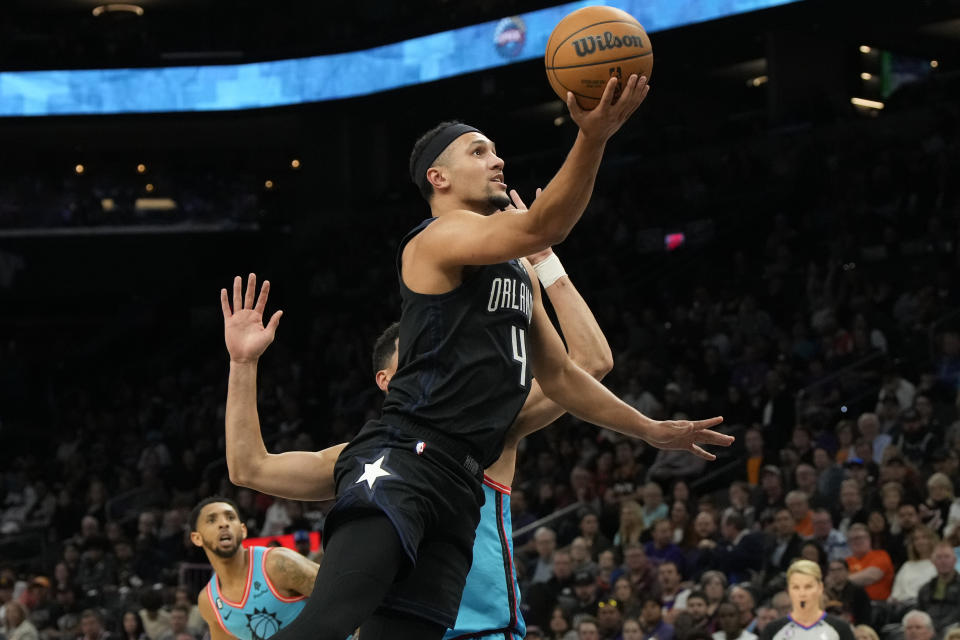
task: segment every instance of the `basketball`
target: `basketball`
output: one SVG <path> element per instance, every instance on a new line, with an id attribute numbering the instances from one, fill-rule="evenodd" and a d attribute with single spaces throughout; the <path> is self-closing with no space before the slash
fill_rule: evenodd
<path id="1" fill-rule="evenodd" d="M 562 100 L 566 100 L 567 91 L 572 91 L 581 109 L 592 109 L 598 104 L 609 78 L 615 76 L 622 78 L 615 99 L 631 74 L 650 77 L 653 61 L 651 43 L 643 27 L 633 16 L 619 9 L 605 6 L 590 6 L 572 12 L 557 24 L 549 38 L 545 54 L 545 68 L 551 86 Z"/>

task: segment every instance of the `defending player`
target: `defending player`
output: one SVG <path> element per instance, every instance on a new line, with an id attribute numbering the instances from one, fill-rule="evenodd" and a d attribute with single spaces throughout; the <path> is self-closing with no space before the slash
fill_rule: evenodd
<path id="1" fill-rule="evenodd" d="M 713 460 L 697 443 L 728 445 L 733 439 L 708 430 L 722 420 L 655 422 L 621 401 L 572 362 L 542 306 L 540 289 L 532 287 L 529 265 L 519 259 L 561 241 L 577 222 L 588 201 L 606 142 L 641 103 L 646 93 L 645 81 L 631 76 L 615 104 L 616 78 L 612 78 L 598 107 L 583 113 L 568 94 L 568 106 L 581 131 L 562 168 L 528 212 L 501 212 L 509 203 L 503 178 L 503 165 L 489 139 L 467 125 L 444 123 L 419 140 L 410 159 L 412 180 L 424 187 L 433 215 L 402 239 L 397 261 L 402 303 L 398 365 L 380 419 L 369 421 L 339 456 L 334 471 L 338 500 L 325 522 L 324 541 L 329 557 L 321 567 L 309 601 L 297 619 L 279 633 L 278 640 L 342 640 L 360 621 L 363 640 L 439 639 L 454 623 L 472 554 L 474 534 L 483 500 L 482 470 L 499 457 L 506 433 L 526 399 L 533 371 L 545 395 L 580 418 L 663 447 L 686 450 Z M 234 308 L 242 308 L 242 279 L 234 281 Z M 221 290 L 223 314 L 229 315 L 228 294 Z M 250 365 L 242 355 L 230 368 Z M 275 313 L 266 330 L 273 331 L 279 318 Z M 252 308 L 255 283 L 246 294 Z"/>
<path id="2" fill-rule="evenodd" d="M 248 532 L 239 517 L 237 507 L 231 500 L 215 496 L 202 500 L 191 513 L 191 540 L 194 545 L 202 548 L 214 569 L 214 575 L 198 597 L 198 609 L 209 627 L 212 640 L 227 640 L 234 637 L 240 640 L 265 640 L 296 618 L 304 606 L 305 597 L 311 592 L 317 573 L 318 565 L 289 549 L 281 547 L 251 547 L 243 550 L 242 543 Z"/>

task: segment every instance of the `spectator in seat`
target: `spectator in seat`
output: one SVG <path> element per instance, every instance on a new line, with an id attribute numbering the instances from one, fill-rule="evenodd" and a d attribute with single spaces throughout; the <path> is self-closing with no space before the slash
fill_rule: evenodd
<path id="1" fill-rule="evenodd" d="M 776 512 L 774 523 L 774 536 L 770 544 L 767 559 L 769 569 L 779 577 L 781 584 L 786 585 L 780 575 L 788 569 L 793 560 L 799 556 L 803 540 L 797 533 L 794 518 L 790 510 L 786 509 L 781 509 Z"/>
<path id="2" fill-rule="evenodd" d="M 843 612 L 851 617 L 854 623 L 868 623 L 871 619 L 871 600 L 863 588 L 849 581 L 849 568 L 844 560 L 834 559 L 829 562 L 827 575 L 824 581 L 825 589 L 825 595 L 828 601 L 840 602 Z"/>
<path id="3" fill-rule="evenodd" d="M 940 542 L 934 549 L 931 559 L 937 571 L 937 576 L 920 588 L 917 604 L 920 609 L 930 614 L 936 628 L 942 630 L 953 624 L 960 623 L 960 576 L 955 568 L 956 558 L 953 547 L 948 543 Z"/>
<path id="4" fill-rule="evenodd" d="M 711 550 L 709 563 L 725 573 L 732 583 L 751 579 L 753 575 L 762 571 L 764 567 L 764 537 L 762 533 L 748 531 L 745 527 L 745 522 L 742 516 L 731 514 L 724 519 L 721 527 L 724 543 L 716 544 L 706 540 L 700 542 L 702 548 Z"/>
<path id="5" fill-rule="evenodd" d="M 893 565 L 887 552 L 883 550 L 875 550 L 871 548 L 870 534 L 866 526 L 862 524 L 853 524 L 848 534 L 848 541 L 851 551 L 851 556 L 847 558 L 847 563 L 850 570 L 849 580 L 855 584 L 863 586 L 871 600 L 878 601 L 886 600 L 890 597 L 894 575 Z"/>
<path id="6" fill-rule="evenodd" d="M 921 516 L 929 517 L 929 525 L 935 529 L 944 539 L 950 538 L 960 523 L 960 499 L 955 499 L 953 483 L 947 475 L 942 473 L 933 473 L 927 481 L 928 500 L 921 507 Z"/>
<path id="7" fill-rule="evenodd" d="M 717 619 L 719 630 L 712 634 L 713 640 L 756 640 L 758 636 L 744 629 L 740 621 L 740 613 L 735 605 L 731 602 L 722 602 L 717 609 Z"/>
<path id="8" fill-rule="evenodd" d="M 673 541 L 673 528 L 669 520 L 662 519 L 655 522 L 652 531 L 652 540 L 645 545 L 645 551 L 648 557 L 657 563 L 668 561 L 673 563 L 677 567 L 682 577 L 686 572 L 686 559 L 684 553 Z"/>
<path id="9" fill-rule="evenodd" d="M 839 559 L 843 560 L 850 555 L 846 537 L 833 527 L 833 521 L 830 512 L 824 508 L 819 508 L 814 510 L 812 517 L 813 533 L 812 539 L 821 545 L 829 560 Z"/>
<path id="10" fill-rule="evenodd" d="M 854 523 L 867 523 L 867 512 L 864 507 L 861 489 L 857 481 L 852 479 L 842 481 L 840 492 L 840 503 L 838 512 L 834 516 L 833 520 L 837 523 L 836 527 L 842 534 L 847 535 L 848 530 Z"/>
<path id="11" fill-rule="evenodd" d="M 932 640 L 937 633 L 930 615 L 921 610 L 914 610 L 909 612 L 903 617 L 902 624 L 904 631 L 904 640 Z"/>
<path id="12" fill-rule="evenodd" d="M 897 510 L 897 519 L 900 526 L 899 534 L 891 534 L 887 548 L 895 567 L 899 567 L 907 560 L 907 548 L 908 542 L 915 528 L 920 525 L 920 521 L 917 506 L 911 503 L 902 503 Z"/>
<path id="13" fill-rule="evenodd" d="M 913 531 L 908 544 L 908 559 L 896 573 L 889 602 L 910 606 L 916 603 L 920 588 L 936 576 L 937 572 L 931 560 L 932 551 L 939 540 L 935 533 L 925 526 L 918 526 Z"/>
<path id="14" fill-rule="evenodd" d="M 537 529 L 534 535 L 534 544 L 537 555 L 536 559 L 532 561 L 527 573 L 531 576 L 531 583 L 534 584 L 549 581 L 553 576 L 553 558 L 556 547 L 556 533 L 548 527 L 543 526 Z"/>
<path id="15" fill-rule="evenodd" d="M 39 636 L 37 628 L 28 620 L 28 612 L 25 606 L 16 600 L 11 600 L 5 604 L 5 625 L 2 627 L 7 640 L 39 640 Z"/>
<path id="16" fill-rule="evenodd" d="M 812 516 L 812 512 L 810 509 L 808 495 L 802 491 L 798 490 L 793 490 L 788 493 L 785 499 L 785 503 L 793 518 L 794 522 L 794 529 L 798 535 L 804 538 L 812 537 L 813 533 Z"/>

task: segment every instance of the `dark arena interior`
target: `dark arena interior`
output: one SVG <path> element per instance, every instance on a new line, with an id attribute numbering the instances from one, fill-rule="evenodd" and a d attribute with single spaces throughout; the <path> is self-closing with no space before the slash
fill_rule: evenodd
<path id="1" fill-rule="evenodd" d="M 410 180 L 408 160 L 415 139 L 443 119 L 470 122 L 496 143 L 507 184 L 529 203 L 559 170 L 579 130 L 547 82 L 535 16 L 561 4 L 556 0 L 266 3 L 249 0 L 137 0 L 122 6 L 91 0 L 5 0 L 0 21 L 0 639 L 19 640 L 218 640 L 196 607 L 212 573 L 205 550 L 191 542 L 191 509 L 209 495 L 231 499 L 256 544 L 286 546 L 319 563 L 324 522 L 335 502 L 282 499 L 231 482 L 226 455 L 225 410 L 229 364 L 218 292 L 249 272 L 272 283 L 266 314 L 285 312 L 274 342 L 259 361 L 257 403 L 265 447 L 271 452 L 316 451 L 351 439 L 385 402 L 370 369 L 374 340 L 402 311 L 395 261 L 400 239 L 431 212 Z M 642 8 L 659 21 L 690 15 L 649 32 L 656 58 L 649 96 L 608 144 L 583 218 L 555 249 L 610 345 L 613 366 L 601 383 L 628 405 L 657 421 L 725 417 L 717 430 L 737 438 L 711 462 L 606 430 L 567 414 L 520 442 L 511 488 L 512 567 L 519 597 L 507 614 L 525 619 L 526 637 L 568 640 L 753 640 L 792 611 L 786 571 L 796 559 L 812 560 L 822 571 L 821 608 L 859 640 L 960 639 L 960 43 L 960 0 L 800 0 L 784 2 L 636 0 L 609 4 Z M 448 39 L 444 55 L 420 66 L 422 80 L 398 80 L 369 58 L 336 58 L 479 25 L 486 29 L 476 39 Z M 337 59 L 323 79 L 304 73 L 244 90 L 247 65 Z M 123 84 L 157 70 L 198 70 L 181 83 Z M 489 66 L 446 73 L 445 63 L 476 57 Z M 391 65 L 419 64 L 412 44 Z M 339 86 L 359 88 L 352 95 L 324 97 Z M 519 638 L 525 633 L 501 629 L 488 637 Z"/>

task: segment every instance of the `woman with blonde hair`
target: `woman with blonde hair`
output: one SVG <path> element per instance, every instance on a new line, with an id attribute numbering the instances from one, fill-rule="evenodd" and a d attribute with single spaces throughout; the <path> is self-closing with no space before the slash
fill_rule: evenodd
<path id="1" fill-rule="evenodd" d="M 768 624 L 763 633 L 763 638 L 769 639 L 814 640 L 828 638 L 839 638 L 839 640 L 854 640 L 854 635 L 848 623 L 843 619 L 826 613 L 823 608 L 823 599 L 824 588 L 821 568 L 817 563 L 801 559 L 793 562 L 787 570 L 787 588 L 791 604 L 791 609 L 788 615 Z"/>
<path id="2" fill-rule="evenodd" d="M 929 524 L 934 529 L 944 538 L 949 538 L 960 524 L 960 499 L 955 498 L 953 484 L 948 475 L 938 472 L 931 475 L 927 482 L 928 499 L 925 504 L 921 506 L 921 515 L 931 517 Z"/>
<path id="3" fill-rule="evenodd" d="M 861 624 L 854 627 L 853 631 L 854 631 L 855 640 L 880 640 L 876 631 L 871 627 L 865 624 Z"/>
<path id="4" fill-rule="evenodd" d="M 896 573 L 889 602 L 910 605 L 915 604 L 922 586 L 937 576 L 937 570 L 930 559 L 934 548 L 939 541 L 939 537 L 929 528 L 923 525 L 918 525 L 911 533 L 907 541 L 907 549 L 908 559 Z"/>
<path id="5" fill-rule="evenodd" d="M 613 545 L 620 550 L 621 556 L 627 544 L 635 542 L 640 542 L 644 529 L 644 521 L 642 508 L 638 502 L 628 498 L 620 503 L 620 526 L 613 540 Z"/>

